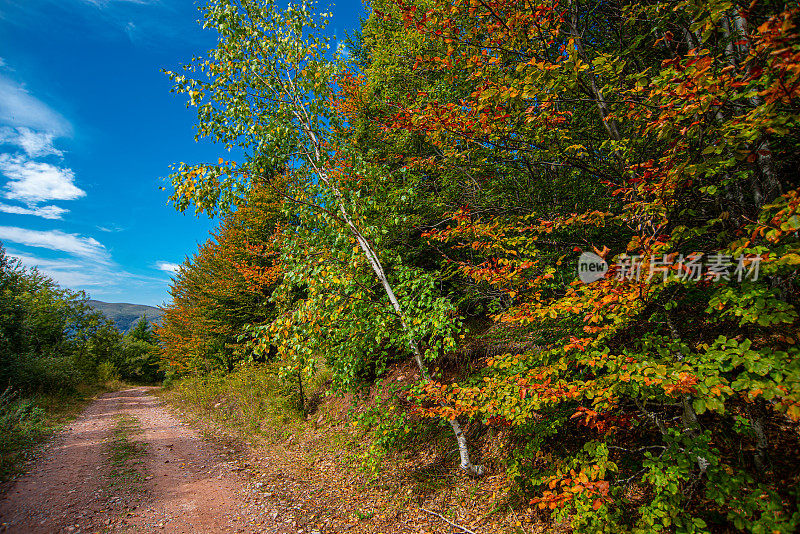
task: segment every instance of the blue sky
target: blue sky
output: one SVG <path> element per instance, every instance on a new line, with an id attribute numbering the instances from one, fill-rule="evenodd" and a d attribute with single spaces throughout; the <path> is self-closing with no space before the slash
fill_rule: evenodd
<path id="1" fill-rule="evenodd" d="M 215 33 L 199 28 L 197 3 L 190 0 L 0 0 L 0 239 L 8 254 L 19 257 L 25 265 L 35 266 L 67 288 L 82 290 L 98 300 L 159 305 L 168 299 L 167 291 L 172 270 L 206 238 L 215 221 L 178 213 L 166 203 L 169 191 L 159 191 L 171 163 L 213 161 L 223 154 L 217 146 L 193 142 L 194 109 L 186 109 L 184 98 L 170 93 L 170 82 L 160 69 L 173 69 L 214 47 Z M 365 10 L 358 0 L 334 4 L 330 32 L 344 38 L 344 31 L 354 29 Z"/>

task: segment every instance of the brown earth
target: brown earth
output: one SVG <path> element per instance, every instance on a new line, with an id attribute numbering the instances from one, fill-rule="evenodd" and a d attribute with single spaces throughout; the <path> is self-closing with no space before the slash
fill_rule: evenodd
<path id="1" fill-rule="evenodd" d="M 102 395 L 52 440 L 30 472 L 10 485 L 0 500 L 0 531 L 28 534 L 66 532 L 162 532 L 185 533 L 216 532 L 254 532 L 295 533 L 290 525 L 270 516 L 267 523 L 262 522 L 263 508 L 252 505 L 258 501 L 248 475 L 238 463 L 234 451 L 201 438 L 196 431 L 174 417 L 151 392 L 152 388 L 139 387 Z M 113 470 L 111 444 L 120 416 L 137 419 L 142 431 L 131 434 L 129 441 L 140 445 L 143 452 L 130 468 L 135 476 L 124 480 Z"/>
<path id="2" fill-rule="evenodd" d="M 525 533 L 558 531 L 541 525 L 531 511 L 523 515 L 498 504 L 504 477 L 500 472 L 477 480 L 466 477 L 452 461 L 432 452 L 419 451 L 410 458 L 395 461 L 377 476 L 359 470 L 361 448 L 358 436 L 351 435 L 344 408 L 333 401 L 322 406 L 301 434 L 291 434 L 284 442 L 252 441 L 228 432 L 205 414 L 183 405 L 180 417 L 192 420 L 192 427 L 177 417 L 155 393 L 155 388 L 138 387 L 101 395 L 73 422 L 52 439 L 28 473 L 0 491 L 0 532 L 29 533 L 220 533 L 237 532 L 279 534 L 365 533 L 376 534 Z M 140 430 L 131 432 L 127 439 L 142 451 L 130 460 L 130 470 L 135 476 L 122 477 L 114 460 L 115 429 L 123 421 L 136 421 Z"/>

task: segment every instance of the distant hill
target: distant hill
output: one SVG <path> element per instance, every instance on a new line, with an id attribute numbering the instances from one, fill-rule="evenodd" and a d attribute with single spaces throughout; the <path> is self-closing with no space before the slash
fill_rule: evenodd
<path id="1" fill-rule="evenodd" d="M 125 303 L 110 303 L 94 300 L 88 300 L 87 303 L 102 313 L 114 322 L 119 330 L 124 333 L 130 330 L 143 315 L 146 316 L 149 322 L 159 324 L 161 320 L 161 310 L 155 307 L 144 305 Z"/>

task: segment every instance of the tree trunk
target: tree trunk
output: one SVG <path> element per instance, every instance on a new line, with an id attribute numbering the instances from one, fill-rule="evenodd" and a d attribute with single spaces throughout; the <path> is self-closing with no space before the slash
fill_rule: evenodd
<path id="1" fill-rule="evenodd" d="M 300 370 L 297 375 L 299 392 L 299 402 L 301 411 L 304 418 L 305 418 L 307 414 L 306 411 L 303 385 L 302 374 L 302 370 Z"/>
<path id="2" fill-rule="evenodd" d="M 756 211 L 760 210 L 763 205 L 770 202 L 783 192 L 775 170 L 775 163 L 772 156 L 771 144 L 768 137 L 764 136 L 760 141 L 753 144 L 751 149 L 756 153 L 756 172 L 752 174 L 751 180 Z M 736 37 L 741 55 L 745 58 L 750 51 L 750 45 L 747 22 L 737 8 L 733 15 Z M 764 103 L 758 94 L 755 94 L 749 100 L 754 109 Z M 745 64 L 745 71 L 748 75 L 750 71 L 749 65 Z"/>

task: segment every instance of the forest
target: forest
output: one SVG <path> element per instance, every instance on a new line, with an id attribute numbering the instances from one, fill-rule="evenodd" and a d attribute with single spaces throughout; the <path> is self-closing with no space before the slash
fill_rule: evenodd
<path id="1" fill-rule="evenodd" d="M 372 462 L 426 438 L 434 426 L 450 445 L 449 467 L 474 480 L 502 474 L 504 496 L 513 506 L 532 507 L 543 520 L 579 532 L 797 532 L 800 527 L 800 340 L 798 314 L 800 244 L 800 6 L 778 0 L 539 0 L 372 0 L 359 30 L 344 42 L 332 40 L 325 6 L 303 0 L 288 5 L 270 0 L 211 0 L 202 11 L 202 25 L 216 34 L 216 47 L 166 75 L 196 114 L 196 137 L 214 141 L 226 157 L 173 167 L 171 201 L 176 209 L 219 218 L 219 228 L 180 266 L 161 325 L 156 329 L 165 384 L 208 384 L 276 369 L 297 411 L 313 413 L 312 392 L 346 397 L 375 407 L 369 418 Z M 386 385 L 391 369 L 412 371 Z"/>

